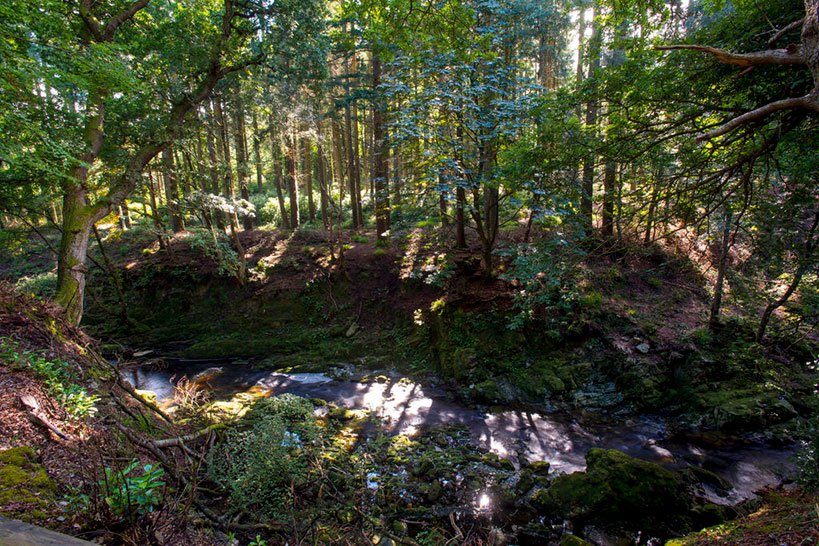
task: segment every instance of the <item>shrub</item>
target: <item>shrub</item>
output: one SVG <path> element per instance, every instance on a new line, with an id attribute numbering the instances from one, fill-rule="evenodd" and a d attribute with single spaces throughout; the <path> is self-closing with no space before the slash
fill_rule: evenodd
<path id="1" fill-rule="evenodd" d="M 280 396 L 258 401 L 251 409 L 241 425 L 229 431 L 222 440 L 208 455 L 209 477 L 228 491 L 231 505 L 236 512 L 244 511 L 272 518 L 281 517 L 293 503 L 292 491 L 307 482 L 310 461 L 315 453 L 319 432 L 313 412 L 313 405 L 307 400 L 288 393 Z"/>
<path id="2" fill-rule="evenodd" d="M 212 259 L 217 263 L 219 275 L 228 276 L 234 276 L 238 274 L 239 266 L 239 260 L 238 256 L 231 246 L 226 235 L 220 233 L 214 241 L 214 234 L 206 229 L 190 229 L 191 233 L 187 240 L 191 248 L 200 252 L 204 255 Z"/>
<path id="3" fill-rule="evenodd" d="M 117 516 L 132 518 L 139 515 L 144 515 L 151 512 L 162 503 L 162 491 L 165 487 L 164 476 L 164 470 L 151 464 L 143 465 L 141 474 L 137 472 L 140 465 L 139 461 L 135 459 L 125 469 L 119 470 L 105 469 L 104 479 L 100 484 L 101 489 L 105 502 Z"/>

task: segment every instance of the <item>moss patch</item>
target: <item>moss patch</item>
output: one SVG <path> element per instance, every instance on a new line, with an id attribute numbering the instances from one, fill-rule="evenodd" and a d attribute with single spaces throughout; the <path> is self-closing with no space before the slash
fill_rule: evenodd
<path id="1" fill-rule="evenodd" d="M 752 546 L 772 544 L 815 544 L 819 534 L 819 498 L 799 491 L 791 492 L 772 491 L 765 494 L 762 506 L 753 513 L 733 521 L 712 527 L 668 542 L 666 546 Z"/>
<path id="2" fill-rule="evenodd" d="M 550 514 L 570 518 L 582 523 L 591 522 L 633 530 L 642 530 L 657 534 L 668 534 L 670 530 L 686 527 L 685 516 L 690 508 L 682 479 L 676 474 L 656 464 L 632 458 L 618 451 L 594 448 L 587 453 L 587 471 L 560 476 L 554 480 L 550 488 L 539 492 L 535 500 L 542 510 Z"/>
<path id="3" fill-rule="evenodd" d="M 9 517 L 28 522 L 36 522 L 44 520 L 47 516 L 46 512 L 54 501 L 56 488 L 55 484 L 47 474 L 43 466 L 36 462 L 36 454 L 33 448 L 25 446 L 0 451 L 0 512 Z"/>

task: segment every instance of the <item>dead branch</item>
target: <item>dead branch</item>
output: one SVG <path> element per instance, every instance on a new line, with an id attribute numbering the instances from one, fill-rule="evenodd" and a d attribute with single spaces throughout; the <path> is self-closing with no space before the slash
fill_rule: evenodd
<path id="1" fill-rule="evenodd" d="M 711 46 L 692 44 L 674 44 L 663 46 L 655 46 L 656 50 L 664 51 L 679 50 L 690 50 L 703 52 L 713 55 L 720 63 L 744 67 L 771 65 L 804 65 L 806 62 L 799 45 L 795 45 L 782 49 L 774 49 L 745 53 L 735 53 Z"/>
<path id="2" fill-rule="evenodd" d="M 805 18 L 802 18 L 787 25 L 778 31 L 769 39 L 768 44 L 769 48 L 773 47 L 786 33 L 790 31 L 800 27 L 804 25 Z"/>
<path id="3" fill-rule="evenodd" d="M 185 435 L 179 437 L 156 440 L 151 442 L 156 448 L 177 447 L 184 447 L 185 442 L 188 442 L 209 434 L 214 431 L 225 428 L 225 425 L 221 423 L 217 423 L 209 426 L 204 429 Z"/>
<path id="4" fill-rule="evenodd" d="M 40 406 L 36 399 L 30 395 L 24 394 L 19 397 L 21 404 L 28 410 L 27 417 L 36 424 L 40 424 L 49 430 L 61 439 L 67 439 L 67 436 L 45 416 L 40 411 Z"/>

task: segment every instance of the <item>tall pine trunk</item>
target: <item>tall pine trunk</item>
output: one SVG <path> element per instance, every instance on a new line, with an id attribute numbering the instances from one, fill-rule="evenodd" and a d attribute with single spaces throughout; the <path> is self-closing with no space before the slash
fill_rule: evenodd
<path id="1" fill-rule="evenodd" d="M 383 123 L 383 100 L 378 89 L 381 82 L 382 68 L 381 61 L 377 53 L 373 53 L 372 66 L 372 82 L 373 92 L 376 99 L 374 103 L 372 119 L 373 135 L 373 184 L 375 191 L 375 206 L 376 228 L 378 239 L 382 239 L 390 227 L 388 169 L 388 150 Z"/>

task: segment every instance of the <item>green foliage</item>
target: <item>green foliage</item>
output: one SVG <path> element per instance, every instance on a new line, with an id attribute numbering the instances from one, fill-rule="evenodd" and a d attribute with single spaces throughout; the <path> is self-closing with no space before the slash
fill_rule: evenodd
<path id="1" fill-rule="evenodd" d="M 14 339 L 3 336 L 0 340 L 0 358 L 13 368 L 33 371 L 43 382 L 49 394 L 57 400 L 71 418 L 81 420 L 96 413 L 95 405 L 100 398 L 95 395 L 90 395 L 85 388 L 77 384 L 79 378 L 73 367 L 68 363 L 59 359 L 47 359 L 33 351 L 21 350 L 18 343 Z"/>
<path id="2" fill-rule="evenodd" d="M 239 268 L 239 261 L 238 256 L 231 246 L 227 236 L 222 233 L 217 234 L 205 229 L 197 229 L 195 228 L 190 230 L 190 234 L 186 240 L 192 249 L 201 253 L 216 262 L 218 267 L 218 274 L 224 276 L 234 276 L 238 274 Z"/>
<path id="3" fill-rule="evenodd" d="M 100 486 L 104 501 L 117 516 L 132 518 L 150 513 L 162 504 L 165 485 L 163 478 L 165 473 L 163 469 L 152 464 L 146 464 L 140 468 L 140 462 L 135 459 L 128 464 L 124 469 L 119 470 L 105 468 L 104 479 L 100 482 Z"/>
<path id="4" fill-rule="evenodd" d="M 537 244 L 525 244 L 509 249 L 508 253 L 512 258 L 512 264 L 508 272 L 504 273 L 501 277 L 520 286 L 515 295 L 515 306 L 518 312 L 510 321 L 509 329 L 519 330 L 535 317 L 536 310 L 547 309 L 562 314 L 569 313 L 578 303 L 591 308 L 599 308 L 599 294 L 590 296 L 582 302 L 578 284 L 581 271 L 579 266 L 583 253 L 562 236 L 543 240 Z"/>
<path id="5" fill-rule="evenodd" d="M 210 478 L 228 490 L 232 510 L 238 512 L 246 511 L 272 518 L 282 517 L 293 504 L 293 488 L 297 488 L 307 483 L 311 460 L 316 456 L 316 443 L 320 437 L 313 413 L 313 406 L 309 401 L 290 394 L 286 394 L 256 402 L 241 425 L 229 431 L 208 456 L 208 470 Z"/>
<path id="6" fill-rule="evenodd" d="M 798 482 L 807 489 L 813 491 L 819 491 L 819 393 L 814 393 L 814 411 L 817 412 L 804 422 L 799 433 L 802 445 L 800 451 L 796 454 L 796 459 L 799 470 Z"/>

